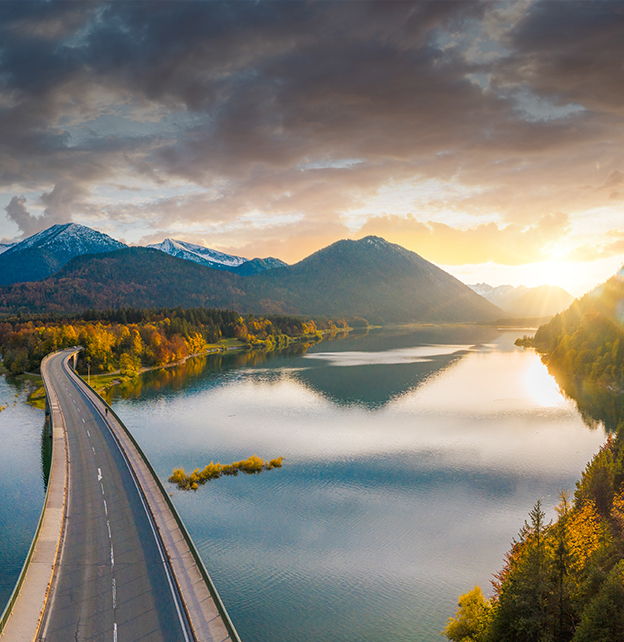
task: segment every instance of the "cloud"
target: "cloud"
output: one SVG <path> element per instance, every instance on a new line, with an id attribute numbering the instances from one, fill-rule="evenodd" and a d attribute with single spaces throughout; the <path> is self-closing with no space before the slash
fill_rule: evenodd
<path id="1" fill-rule="evenodd" d="M 539 259 L 575 222 L 574 213 L 602 206 L 617 207 L 624 165 L 624 136 L 620 124 L 624 90 L 621 84 L 622 20 L 615 3 L 493 2 L 359 3 L 163 3 L 9 3 L 0 6 L 0 35 L 4 48 L 0 63 L 0 189 L 7 194 L 40 193 L 46 216 L 33 218 L 16 199 L 6 216 L 29 229 L 67 220 L 100 221 L 125 233 L 131 226 L 200 239 L 241 254 L 274 254 L 291 261 L 354 228 L 351 213 L 364 211 L 381 193 L 402 192 L 437 180 L 440 194 L 410 204 L 418 219 L 381 214 L 393 206 L 371 211 L 364 230 L 407 240 L 428 258 L 514 263 Z M 474 224 L 453 224 L 453 213 L 474 219 Z"/>
<path id="2" fill-rule="evenodd" d="M 14 196 L 5 208 L 8 218 L 14 222 L 18 226 L 24 237 L 29 236 L 40 230 L 38 218 L 29 213 L 26 207 L 26 198 L 23 196 Z"/>
<path id="3" fill-rule="evenodd" d="M 589 244 L 583 244 L 577 247 L 565 256 L 565 260 L 581 262 L 590 262 L 612 257 L 616 257 L 624 254 L 624 228 L 617 230 L 611 230 L 606 233 L 602 242 Z"/>
<path id="4" fill-rule="evenodd" d="M 23 196 L 14 196 L 5 208 L 8 218 L 16 224 L 20 230 L 22 239 L 56 224 L 64 224 L 73 221 L 73 213 L 77 203 L 88 194 L 88 190 L 75 183 L 64 181 L 56 184 L 50 192 L 44 192 L 39 199 L 45 207 L 42 216 L 35 216 L 29 212 L 26 206 L 27 199 Z"/>
<path id="5" fill-rule="evenodd" d="M 607 178 L 601 187 L 601 189 L 606 189 L 610 190 L 615 187 L 622 184 L 624 181 L 624 174 L 617 170 L 612 170 L 607 177 Z"/>
<path id="6" fill-rule="evenodd" d="M 490 261 L 505 265 L 517 265 L 542 261 L 550 258 L 547 253 L 550 246 L 567 234 L 570 230 L 569 217 L 561 212 L 542 217 L 534 226 L 525 228 L 515 225 L 509 225 L 502 227 L 494 223 L 488 223 L 465 229 L 459 229 L 433 221 L 425 223 L 420 222 L 411 215 L 404 217 L 389 215 L 370 218 L 358 233 L 359 237 L 374 234 L 404 246 L 416 252 L 432 262 L 448 265 L 480 264 Z"/>
<path id="7" fill-rule="evenodd" d="M 540 96 L 547 98 L 558 104 L 573 103 L 579 104 L 596 113 L 604 112 L 621 116 L 623 112 L 624 87 L 621 82 L 622 69 L 621 62 L 624 56 L 624 41 L 621 36 L 624 26 L 624 14 L 620 2 L 568 3 L 563 7 L 555 2 L 542 1 L 534 2 L 521 21 L 506 37 L 511 53 L 500 69 L 501 81 L 525 84 Z"/>

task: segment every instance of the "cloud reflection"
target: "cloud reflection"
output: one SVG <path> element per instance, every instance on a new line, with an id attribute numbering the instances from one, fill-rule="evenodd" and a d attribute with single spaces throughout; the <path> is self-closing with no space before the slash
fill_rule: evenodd
<path id="1" fill-rule="evenodd" d="M 474 346 L 462 345 L 437 345 L 433 346 L 421 346 L 383 351 L 384 352 L 362 352 L 358 351 L 344 352 L 326 352 L 305 354 L 304 359 L 315 359 L 327 361 L 329 365 L 341 367 L 382 365 L 395 365 L 407 363 L 423 363 L 432 361 L 433 357 L 446 356 L 473 350 Z"/>

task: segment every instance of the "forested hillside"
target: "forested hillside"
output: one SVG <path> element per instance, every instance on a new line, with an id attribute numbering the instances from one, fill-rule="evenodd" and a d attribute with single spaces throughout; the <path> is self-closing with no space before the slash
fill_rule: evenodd
<path id="1" fill-rule="evenodd" d="M 624 308 L 624 279 L 618 274 L 540 328 L 534 338 L 525 337 L 518 344 L 537 347 L 549 369 L 566 392 L 577 401 L 579 408 L 589 422 L 603 422 L 610 435 L 605 445 L 587 466 L 571 499 L 562 494 L 555 523 L 546 523 L 542 504 L 538 501 L 508 552 L 502 569 L 495 577 L 492 600 L 486 600 L 478 587 L 461 597 L 459 611 L 444 631 L 448 639 L 458 642 L 606 642 L 624 640 L 624 403 L 624 330 L 621 319 Z"/>
<path id="2" fill-rule="evenodd" d="M 495 576 L 493 597 L 486 601 L 478 587 L 459 598 L 460 608 L 445 630 L 447 638 L 456 642 L 608 642 L 624 640 L 624 423 L 586 467 L 572 500 L 563 494 L 557 509 L 556 523 L 546 523 L 541 503 L 537 502 L 506 556 L 502 570 Z"/>
<path id="3" fill-rule="evenodd" d="M 540 327 L 529 343 L 540 351 L 549 369 L 556 377 L 558 382 L 568 395 L 575 399 L 581 411 L 588 420 L 594 418 L 605 423 L 608 429 L 615 430 L 620 419 L 624 417 L 624 336 L 623 316 L 624 310 L 624 277 L 617 275 L 575 302 L 565 311 L 556 316 L 547 324 Z"/>
<path id="4" fill-rule="evenodd" d="M 0 288 L 0 313 L 31 312 L 76 312 L 89 308 L 102 309 L 128 307 L 209 307 L 237 309 L 244 313 L 343 317 L 363 317 L 374 323 L 403 322 L 475 322 L 493 320 L 502 316 L 501 310 L 478 295 L 452 276 L 414 253 L 376 237 L 368 237 L 359 241 L 340 241 L 293 265 L 263 271 L 256 274 L 241 274 L 215 269 L 172 256 L 153 249 L 133 247 L 103 254 L 76 257 L 53 276 L 38 282 L 20 283 Z"/>
<path id="5" fill-rule="evenodd" d="M 77 345 L 83 346 L 78 365 L 79 371 L 86 372 L 88 362 L 93 373 L 119 371 L 124 375 L 135 375 L 141 368 L 166 365 L 205 351 L 208 346 L 224 338 L 235 338 L 247 345 L 270 350 L 287 345 L 290 339 L 319 339 L 321 330 L 338 331 L 347 329 L 345 320 L 317 322 L 294 317 L 276 316 L 270 319 L 249 315 L 242 317 L 235 311 L 208 309 L 179 309 L 145 310 L 124 309 L 107 311 L 89 311 L 71 318 L 61 319 L 38 317 L 28 320 L 19 317 L 7 319 L 0 323 L 0 351 L 4 365 L 12 375 L 37 370 L 43 357 L 52 352 Z"/>

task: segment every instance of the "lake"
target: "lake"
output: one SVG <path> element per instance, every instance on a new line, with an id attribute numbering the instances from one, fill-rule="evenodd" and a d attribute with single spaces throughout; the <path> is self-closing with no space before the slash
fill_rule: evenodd
<path id="1" fill-rule="evenodd" d="M 7 406 L 0 414 L 0 613 L 3 609 L 12 592 L 31 544 L 38 522 L 45 495 L 45 489 L 42 460 L 42 444 L 44 421 L 44 412 L 25 404 L 28 388 L 23 382 L 9 382 L 6 377 L 0 375 L 0 406 Z"/>
<path id="2" fill-rule="evenodd" d="M 146 373 L 137 384 L 114 391 L 110 402 L 134 434 L 164 483 L 175 467 L 201 468 L 212 460 L 227 463 L 256 454 L 265 459 L 284 456 L 284 468 L 252 476 L 225 477 L 187 493 L 167 485 L 244 642 L 332 641 L 433 641 L 456 608 L 457 597 L 478 583 L 489 594 L 490 580 L 536 500 L 542 498 L 551 518 L 561 490 L 573 491 L 575 480 L 605 439 L 603 427 L 591 430 L 583 422 L 573 402 L 563 397 L 536 353 L 514 347 L 514 338 L 526 332 L 474 327 L 430 327 L 375 331 L 315 345 L 304 352 L 226 354 L 191 360 L 179 368 Z M 43 413 L 18 404 L 0 414 L 2 453 L 0 514 L 2 533 L 13 530 L 17 505 L 29 507 L 24 522 L 36 526 L 38 498 L 42 498 L 40 450 Z M 6 564 L 28 549 L 24 535 L 1 559 Z M 22 423 L 8 427 L 11 410 Z M 15 394 L 4 380 L 0 393 Z M 12 449 L 30 454 L 11 457 Z"/>

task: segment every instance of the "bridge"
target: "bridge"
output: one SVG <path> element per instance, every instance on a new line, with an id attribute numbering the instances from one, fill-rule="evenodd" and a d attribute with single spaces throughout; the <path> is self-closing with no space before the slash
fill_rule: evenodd
<path id="1" fill-rule="evenodd" d="M 14 593 L 0 622 L 1 642 L 65 642 L 89 640 L 107 642 L 241 642 L 183 524 L 146 457 L 115 413 L 73 370 L 78 351 L 77 347 L 47 356 L 41 366 L 52 427 L 53 457 L 45 503 L 35 538 Z"/>

